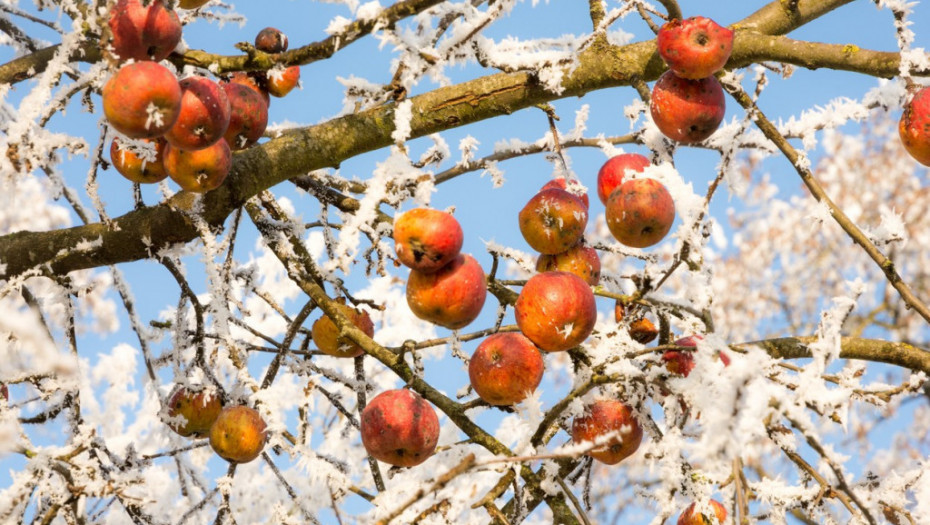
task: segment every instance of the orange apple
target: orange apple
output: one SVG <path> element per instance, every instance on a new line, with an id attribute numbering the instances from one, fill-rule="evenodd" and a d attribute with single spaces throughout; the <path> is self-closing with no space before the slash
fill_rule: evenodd
<path id="1" fill-rule="evenodd" d="M 339 329 L 331 318 L 325 314 L 312 325 L 311 336 L 314 343 L 320 351 L 332 356 L 353 358 L 363 354 L 364 350 L 356 344 L 339 336 Z M 345 304 L 341 298 L 338 308 L 354 325 L 371 338 L 374 334 L 374 326 L 368 313 Z"/>
<path id="2" fill-rule="evenodd" d="M 582 199 L 568 191 L 556 188 L 545 189 L 534 195 L 519 213 L 519 225 L 521 233 L 532 249 L 544 254 L 557 254 L 567 250 L 581 241 L 588 218 L 588 210 Z"/>
<path id="3" fill-rule="evenodd" d="M 299 66 L 295 65 L 284 68 L 283 70 L 279 68 L 273 69 L 267 72 L 267 89 L 270 94 L 276 97 L 284 97 L 297 86 L 300 78 L 300 70 Z"/>
<path id="4" fill-rule="evenodd" d="M 714 522 L 704 514 L 697 512 L 696 503 L 691 503 L 680 516 L 676 525 L 712 525 Z M 727 512 L 724 506 L 719 502 L 715 500 L 710 500 L 710 505 L 712 508 L 718 524 L 723 525 L 727 517 Z"/>
<path id="5" fill-rule="evenodd" d="M 536 268 L 537 272 L 558 271 L 565 271 L 580 276 L 588 285 L 595 286 L 599 285 L 601 264 L 597 251 L 593 248 L 586 246 L 582 242 L 561 253 L 555 254 L 541 254 L 537 261 Z"/>
<path id="6" fill-rule="evenodd" d="M 110 159 L 115 169 L 128 180 L 138 183 L 156 183 L 165 179 L 168 175 L 164 167 L 164 150 L 166 143 L 163 139 L 142 139 L 148 144 L 152 145 L 154 149 L 154 160 L 148 160 L 123 144 L 118 138 L 113 138 L 110 150 Z"/>
<path id="7" fill-rule="evenodd" d="M 168 424 L 170 428 L 181 436 L 207 437 L 211 427 L 222 409 L 221 399 L 214 393 L 200 391 L 196 392 L 181 386 L 168 401 L 168 415 L 173 418 L 183 416 L 187 422 L 181 423 L 177 422 Z"/>
<path id="8" fill-rule="evenodd" d="M 631 407 L 616 399 L 601 399 L 586 407 L 584 415 L 574 418 L 572 425 L 572 439 L 574 443 L 591 442 L 596 440 L 601 436 L 613 433 L 615 434 L 607 443 L 586 453 L 597 460 L 609 465 L 616 464 L 636 452 L 642 441 L 643 431 Z"/>
<path id="9" fill-rule="evenodd" d="M 371 400 L 362 412 L 360 419 L 360 431 L 363 445 L 368 453 L 376 459 L 395 466 L 410 467 L 421 464 L 433 454 L 439 439 L 439 420 L 432 406 L 415 392 L 405 389 L 397 389 L 383 392 Z"/>
<path id="10" fill-rule="evenodd" d="M 403 213 L 396 217 L 393 230 L 393 237 L 398 260 L 407 267 L 425 273 L 435 272 L 446 265 L 458 256 L 464 240 L 463 231 L 458 221 L 450 214 L 439 210 L 427 208 L 415 208 Z"/>
<path id="11" fill-rule="evenodd" d="M 412 270 L 407 283 L 406 292 L 407 303 L 413 313 L 419 318 L 450 329 L 459 329 L 465 327 L 477 318 L 484 304 L 487 293 L 487 284 L 485 275 L 480 265 L 471 255 L 460 253 L 457 257 L 436 272 L 428 273 Z"/>
<path id="12" fill-rule="evenodd" d="M 521 291 L 514 306 L 516 321 L 520 331 L 541 349 L 550 352 L 567 350 L 581 344 L 593 331 L 597 313 L 594 295 L 590 287 L 579 277 L 573 273 L 558 271 L 539 273 L 528 280 Z"/>
<path id="13" fill-rule="evenodd" d="M 492 405 L 513 405 L 522 401 L 537 388 L 541 381 L 545 364 L 539 350 L 530 340 L 520 333 L 497 333 L 486 338 L 478 347 L 469 362 L 469 375 L 471 386 L 481 399 Z"/>
<path id="14" fill-rule="evenodd" d="M 177 46 L 181 38 L 182 28 L 178 15 L 161 0 L 118 0 L 111 9 L 108 22 L 111 38 L 109 43 L 113 51 L 122 62 L 131 59 L 137 61 L 151 60 L 157 62 L 166 59 Z"/>
<path id="15" fill-rule="evenodd" d="M 129 138 L 154 138 L 162 135 L 173 126 L 180 113 L 181 103 L 181 88 L 174 74 L 164 66 L 150 61 L 142 61 L 123 66 L 104 85 L 102 92 L 104 114 L 112 127 Z"/>
<path id="16" fill-rule="evenodd" d="M 612 192 L 606 206 L 606 221 L 611 234 L 621 243 L 627 246 L 639 248 L 651 247 L 661 241 L 670 230 L 675 218 L 675 205 L 671 195 L 662 183 L 653 179 L 632 179 L 624 182 Z"/>
<path id="17" fill-rule="evenodd" d="M 192 151 L 188 151 L 172 147 L 169 143 L 165 148 L 165 155 L 164 164 L 169 177 L 185 190 L 196 193 L 204 193 L 219 187 L 225 179 L 231 167 L 231 151 L 224 138 L 208 147 Z"/>
<path id="18" fill-rule="evenodd" d="M 219 456 L 232 463 L 247 463 L 257 458 L 263 450 L 267 436 L 265 423 L 258 411 L 246 406 L 231 406 L 222 409 L 210 429 L 209 434 L 210 445 Z"/>

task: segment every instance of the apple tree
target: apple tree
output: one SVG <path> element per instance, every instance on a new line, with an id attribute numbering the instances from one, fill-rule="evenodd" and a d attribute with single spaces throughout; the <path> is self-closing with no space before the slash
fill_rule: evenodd
<path id="1" fill-rule="evenodd" d="M 310 2 L 193 0 L 3 0 L 0 4 L 0 511 L 1 523 L 586 523 L 925 523 L 930 517 L 930 247 L 926 164 L 930 166 L 930 59 L 924 49 L 930 5 L 900 0 L 646 1 L 543 2 L 431 0 Z"/>

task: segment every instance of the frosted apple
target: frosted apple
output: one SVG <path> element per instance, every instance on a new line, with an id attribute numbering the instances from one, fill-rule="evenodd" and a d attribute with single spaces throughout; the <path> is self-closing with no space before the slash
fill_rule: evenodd
<path id="1" fill-rule="evenodd" d="M 113 51 L 122 62 L 131 59 L 136 61 L 151 60 L 157 62 L 167 58 L 181 40 L 182 27 L 178 15 L 161 0 L 152 0 L 145 2 L 141 0 L 118 0 L 111 9 L 108 22 L 111 38 L 109 43 Z"/>
<path id="2" fill-rule="evenodd" d="M 654 324 L 648 319 L 644 317 L 634 320 L 630 325 L 628 331 L 629 334 L 632 339 L 642 344 L 647 344 L 655 340 L 658 335 L 658 331 Z"/>
<path id="3" fill-rule="evenodd" d="M 574 419 L 572 423 L 572 441 L 576 444 L 595 441 L 602 436 L 613 433 L 614 435 L 604 444 L 588 452 L 589 456 L 608 465 L 616 464 L 636 452 L 642 441 L 643 431 L 631 407 L 616 399 L 601 399 L 587 406 L 583 415 Z"/>
<path id="4" fill-rule="evenodd" d="M 425 273 L 414 270 L 410 272 L 406 289 L 406 297 L 409 308 L 419 318 L 450 329 L 459 329 L 465 327 L 477 318 L 484 304 L 487 294 L 485 274 L 479 263 L 469 254 L 459 254 L 456 258 L 434 273 Z"/>
<path id="5" fill-rule="evenodd" d="M 363 445 L 368 453 L 376 459 L 395 466 L 410 467 L 421 464 L 432 455 L 438 442 L 439 432 L 439 422 L 435 412 L 431 405 L 416 393 L 406 389 L 397 389 L 383 392 L 371 400 L 362 412 L 360 418 L 360 431 Z"/>
<path id="6" fill-rule="evenodd" d="M 311 337 L 318 349 L 326 354 L 338 357 L 346 357 L 350 358 L 360 356 L 365 352 L 361 347 L 349 340 L 339 336 L 339 329 L 331 318 L 324 314 L 311 326 Z M 354 325 L 371 338 L 374 334 L 374 326 L 368 313 L 340 302 L 336 306 L 348 319 Z"/>
<path id="7" fill-rule="evenodd" d="M 142 61 L 123 66 L 107 81 L 102 90 L 103 109 L 108 122 L 113 128 L 130 138 L 154 138 L 162 135 L 173 126 L 180 113 L 181 105 L 181 88 L 174 74 L 164 66 L 150 61 Z"/>
<path id="8" fill-rule="evenodd" d="M 124 178 L 137 183 L 156 183 L 166 179 L 168 175 L 164 167 L 164 150 L 166 143 L 163 139 L 142 139 L 152 146 L 154 158 L 150 160 L 144 155 L 137 153 L 121 142 L 118 138 L 113 138 L 110 150 L 110 157 L 112 165 Z"/>
<path id="9" fill-rule="evenodd" d="M 689 79 L 701 79 L 712 75 L 724 67 L 731 54 L 734 34 L 732 30 L 721 26 L 709 18 L 697 16 L 683 20 L 674 19 L 664 24 L 657 35 L 657 45 L 659 54 L 673 72 L 679 77 Z"/>
<path id="10" fill-rule="evenodd" d="M 619 186 L 611 195 L 606 206 L 606 221 L 611 234 L 621 243 L 629 247 L 645 248 L 660 242 L 670 230 L 675 218 L 675 205 L 670 193 L 659 181 L 652 179 L 630 179 Z"/>
<path id="11" fill-rule="evenodd" d="M 904 148 L 912 157 L 923 165 L 930 166 L 930 88 L 922 88 L 905 106 L 899 124 L 899 135 Z"/>
<path id="12" fill-rule="evenodd" d="M 596 304 L 593 292 L 582 279 L 573 273 L 558 271 L 537 274 L 528 280 L 521 291 L 514 305 L 516 322 L 521 332 L 541 349 L 550 352 L 567 350 L 580 344 L 592 333 L 596 320 Z"/>
<path id="13" fill-rule="evenodd" d="M 529 339 L 520 333 L 509 332 L 493 334 L 482 341 L 469 361 L 469 372 L 470 384 L 481 399 L 492 405 L 512 405 L 522 401 L 537 388 L 541 381 L 545 364 L 539 350 Z"/>
<path id="14" fill-rule="evenodd" d="M 562 189 L 580 198 L 583 202 L 587 210 L 589 207 L 589 198 L 582 184 L 575 180 L 569 180 L 564 177 L 557 177 L 547 182 L 541 187 L 540 191 L 552 188 Z"/>
<path id="15" fill-rule="evenodd" d="M 697 80 L 682 79 L 669 70 L 661 76 L 654 86 L 650 102 L 650 112 L 653 120 L 661 132 L 668 138 L 686 144 L 697 143 L 710 137 L 718 128 L 725 114 L 725 100 L 723 90 L 716 78 L 711 76 Z"/>
<path id="16" fill-rule="evenodd" d="M 588 284 L 592 286 L 597 286 L 600 280 L 601 263 L 597 251 L 593 248 L 580 243 L 559 254 L 541 254 L 537 260 L 536 268 L 537 272 L 558 271 L 564 271 L 572 273 L 580 277 Z"/>
<path id="17" fill-rule="evenodd" d="M 597 189 L 598 197 L 605 206 L 610 195 L 624 180 L 624 176 L 628 170 L 637 173 L 644 171 L 645 168 L 650 165 L 650 160 L 646 157 L 642 155 L 634 153 L 626 153 L 611 157 L 603 164 L 598 173 L 597 180 Z"/>
<path id="18" fill-rule="evenodd" d="M 673 374 L 688 377 L 695 366 L 694 359 L 694 353 L 698 345 L 698 341 L 703 339 L 699 334 L 678 339 L 673 344 L 680 347 L 696 348 L 693 350 L 671 350 L 667 351 L 663 354 L 662 359 L 665 363 L 666 369 Z M 730 360 L 729 356 L 724 352 L 720 352 L 719 357 L 724 366 L 729 366 Z"/>
<path id="19" fill-rule="evenodd" d="M 464 240 L 463 231 L 458 221 L 450 214 L 443 211 L 429 208 L 415 208 L 397 216 L 394 223 L 393 236 L 397 258 L 403 264 L 412 269 L 427 273 L 435 272 L 458 256 Z"/>
<path id="20" fill-rule="evenodd" d="M 579 242 L 582 238 L 588 219 L 587 207 L 579 197 L 561 189 L 550 188 L 541 191 L 534 195 L 519 213 L 519 228 L 526 242 L 535 250 L 544 254 L 555 254 L 565 251 Z"/>
<path id="21" fill-rule="evenodd" d="M 178 118 L 174 124 L 165 134 L 165 138 L 172 147 L 189 151 L 207 148 L 223 138 L 230 123 L 231 114 L 230 104 L 225 90 L 215 82 L 204 77 L 192 76 L 179 81 L 182 91 L 181 106 Z"/>
<path id="22" fill-rule="evenodd" d="M 224 137 L 232 150 L 242 150 L 255 144 L 262 136 L 267 126 L 268 118 L 268 104 L 258 91 L 240 83 L 230 82 L 221 84 L 230 105 L 230 118 Z"/>
<path id="23" fill-rule="evenodd" d="M 276 97 L 284 97 L 298 85 L 300 77 L 300 67 L 296 65 L 282 69 L 276 68 L 267 72 L 267 78 L 266 87 L 269 94 Z"/>
<path id="24" fill-rule="evenodd" d="M 691 503 L 679 517 L 676 525 L 709 525 L 714 522 L 708 516 L 697 511 L 696 503 Z M 727 512 L 724 506 L 719 502 L 715 500 L 710 500 L 710 505 L 716 518 L 718 524 L 724 524 L 727 517 Z"/>
<path id="25" fill-rule="evenodd" d="M 214 451 L 222 458 L 233 463 L 247 463 L 257 458 L 264 447 L 266 439 L 266 425 L 262 417 L 256 410 L 246 406 L 231 406 L 223 409 L 217 417 L 209 431 L 209 442 Z"/>
<path id="26" fill-rule="evenodd" d="M 187 421 L 183 424 L 178 422 L 169 424 L 170 428 L 180 435 L 186 437 L 190 436 L 201 437 L 207 436 L 213 423 L 217 418 L 222 409 L 222 402 L 216 393 L 206 392 L 196 392 L 182 387 L 175 392 L 168 402 L 168 415 L 173 418 L 181 416 Z"/>
<path id="27" fill-rule="evenodd" d="M 164 166 L 170 178 L 185 190 L 196 193 L 204 193 L 212 190 L 220 186 L 226 178 L 231 167 L 231 154 L 230 149 L 225 140 L 221 140 L 208 147 L 192 151 L 187 151 L 167 145 L 165 149 Z"/>
<path id="28" fill-rule="evenodd" d="M 254 42 L 256 48 L 267 53 L 280 53 L 286 51 L 288 47 L 288 40 L 286 35 L 278 29 L 271 27 L 267 27 L 258 32 Z"/>

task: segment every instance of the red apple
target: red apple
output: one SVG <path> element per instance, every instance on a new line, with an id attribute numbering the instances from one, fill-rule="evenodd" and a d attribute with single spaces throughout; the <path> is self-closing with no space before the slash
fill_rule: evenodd
<path id="1" fill-rule="evenodd" d="M 715 77 L 708 77 L 697 80 L 682 79 L 669 70 L 661 76 L 654 86 L 650 103 L 650 108 L 652 119 L 663 134 L 670 139 L 686 144 L 697 143 L 710 137 L 716 130 L 723 119 L 725 112 L 725 102 L 723 90 Z"/>
<path id="2" fill-rule="evenodd" d="M 228 82 L 241 84 L 246 86 L 258 93 L 266 103 L 266 106 L 270 107 L 270 96 L 264 87 L 264 78 L 260 82 L 254 75 L 243 72 L 235 72 L 228 78 Z"/>
<path id="3" fill-rule="evenodd" d="M 256 410 L 246 406 L 232 406 L 223 408 L 210 428 L 209 435 L 209 442 L 214 451 L 222 458 L 232 463 L 247 463 L 257 458 L 261 453 L 266 441 L 266 425 L 262 417 Z"/>
<path id="4" fill-rule="evenodd" d="M 204 193 L 219 187 L 226 178 L 231 167 L 231 152 L 226 140 L 222 139 L 208 147 L 192 151 L 187 151 L 173 147 L 169 143 L 165 148 L 164 166 L 169 176 L 184 190 L 197 193 Z"/>
<path id="5" fill-rule="evenodd" d="M 537 261 L 536 268 L 537 272 L 558 271 L 564 271 L 572 273 L 580 277 L 588 284 L 592 286 L 597 286 L 599 282 L 601 265 L 597 251 L 589 246 L 579 243 L 564 252 L 556 254 L 541 254 Z"/>
<path id="6" fill-rule="evenodd" d="M 477 318 L 485 302 L 487 291 L 486 277 L 480 265 L 471 255 L 459 254 L 456 258 L 436 272 L 428 273 L 412 270 L 407 283 L 406 292 L 407 303 L 413 313 L 419 318 L 450 329 L 459 329 L 465 327 Z"/>
<path id="7" fill-rule="evenodd" d="M 552 188 L 555 188 L 565 190 L 579 197 L 584 203 L 586 209 L 589 209 L 589 198 L 582 184 L 575 180 L 568 180 L 562 176 L 557 178 L 553 179 L 543 185 L 540 191 Z"/>
<path id="8" fill-rule="evenodd" d="M 690 350 L 669 350 L 663 354 L 662 359 L 666 364 L 666 369 L 673 374 L 688 377 L 694 367 L 694 351 Z M 678 339 L 672 344 L 683 347 L 697 348 L 698 341 L 703 339 L 699 334 Z M 724 366 L 728 366 L 730 362 L 729 356 L 724 352 L 720 352 L 719 357 Z"/>
<path id="9" fill-rule="evenodd" d="M 139 154 L 128 146 L 123 144 L 118 138 L 114 138 L 111 145 L 110 152 L 111 162 L 117 171 L 128 180 L 138 183 L 156 183 L 165 179 L 168 175 L 164 167 L 164 150 L 166 143 L 163 139 L 142 139 L 148 144 L 152 146 L 152 151 L 147 154 Z M 154 160 L 147 160 L 150 156 L 154 156 Z"/>
<path id="10" fill-rule="evenodd" d="M 421 464 L 433 454 L 439 438 L 439 422 L 435 412 L 431 405 L 416 393 L 406 389 L 397 389 L 383 392 L 370 401 L 360 415 L 360 430 L 363 444 L 367 452 L 376 459 L 395 466 L 410 467 Z"/>
<path id="11" fill-rule="evenodd" d="M 204 77 L 193 76 L 179 81 L 182 90 L 181 109 L 177 121 L 164 135 L 171 147 L 190 151 L 202 149 L 210 146 L 223 138 L 230 123 L 231 113 L 230 104 L 225 90 L 215 82 Z"/>
<path id="12" fill-rule="evenodd" d="M 696 503 L 691 503 L 680 516 L 676 525 L 710 525 L 715 522 L 704 514 L 697 512 Z M 724 506 L 716 500 L 710 500 L 710 504 L 716 517 L 716 523 L 723 525 L 727 517 L 727 512 Z"/>
<path id="13" fill-rule="evenodd" d="M 338 328 L 333 320 L 327 315 L 323 315 L 312 325 L 311 332 L 312 340 L 319 350 L 331 356 L 352 358 L 364 354 L 364 349 L 347 339 L 340 337 Z M 374 334 L 374 326 L 368 313 L 345 304 L 342 299 L 338 306 L 339 310 L 348 318 L 350 322 L 371 338 Z"/>
<path id="14" fill-rule="evenodd" d="M 535 250 L 544 254 L 555 254 L 563 252 L 575 245 L 582 239 L 588 218 L 587 208 L 581 199 L 565 190 L 550 188 L 541 191 L 531 198 L 519 214 L 519 224 L 521 233 L 528 244 Z"/>
<path id="15" fill-rule="evenodd" d="M 541 381 L 545 364 L 539 350 L 528 338 L 519 333 L 496 333 L 486 338 L 478 347 L 469 362 L 469 376 L 471 385 L 481 399 L 492 405 L 511 405 L 519 403 L 537 388 Z"/>
<path id="16" fill-rule="evenodd" d="M 463 243 L 463 231 L 459 223 L 451 214 L 438 210 L 427 208 L 416 208 L 401 214 L 395 219 L 393 233 L 398 260 L 407 267 L 425 273 L 435 272 L 453 260 L 459 253 Z"/>
<path id="17" fill-rule="evenodd" d="M 899 132 L 900 138 L 906 150 L 912 157 L 923 165 L 930 166 L 930 88 L 922 88 L 905 106 L 899 124 Z"/>
<path id="18" fill-rule="evenodd" d="M 152 60 L 156 62 L 166 59 L 177 46 L 181 39 L 182 27 L 177 14 L 160 0 L 152 0 L 145 2 L 141 0 L 118 0 L 111 10 L 108 23 L 111 35 L 110 46 L 122 62 L 131 59 L 137 61 Z"/>
<path id="19" fill-rule="evenodd" d="M 516 320 L 521 332 L 540 348 L 548 352 L 568 350 L 580 344 L 592 333 L 596 320 L 596 305 L 594 295 L 590 287 L 578 276 L 570 272 L 555 271 L 537 274 L 527 281 L 517 299 L 514 307 Z"/>
<path id="20" fill-rule="evenodd" d="M 256 143 L 262 136 L 267 126 L 268 118 L 268 105 L 258 91 L 240 83 L 229 82 L 221 85 L 230 104 L 230 117 L 229 124 L 224 136 L 231 149 L 236 150 L 246 149 Z"/>
<path id="21" fill-rule="evenodd" d="M 606 204 L 611 193 L 622 183 L 627 170 L 638 173 L 643 171 L 650 163 L 649 159 L 642 155 L 634 153 L 626 153 L 614 156 L 607 160 L 599 170 L 597 178 L 597 190 L 598 196 L 602 203 Z"/>
<path id="22" fill-rule="evenodd" d="M 631 179 L 621 184 L 611 195 L 606 205 L 606 221 L 611 234 L 621 243 L 627 246 L 639 248 L 649 247 L 661 241 L 670 230 L 675 218 L 675 206 L 672 197 L 663 184 L 653 179 Z"/>
<path id="23" fill-rule="evenodd" d="M 9 399 L 9 393 L 8 388 L 6 384 L 0 384 L 0 394 L 7 402 Z"/>
<path id="24" fill-rule="evenodd" d="M 283 69 L 277 67 L 267 72 L 267 89 L 270 94 L 276 97 L 284 97 L 299 84 L 300 72 L 299 66 L 294 65 Z"/>
<path id="25" fill-rule="evenodd" d="M 196 392 L 183 387 L 177 390 L 168 402 L 168 416 L 173 417 L 184 416 L 186 423 L 170 423 L 169 427 L 178 434 L 185 437 L 191 436 L 200 437 L 206 437 L 209 433 L 211 427 L 222 409 L 221 399 L 215 393 L 203 392 Z"/>
<path id="26" fill-rule="evenodd" d="M 204 5 L 211 0 L 179 0 L 178 7 L 185 9 L 193 9 L 198 8 Z"/>
<path id="27" fill-rule="evenodd" d="M 642 344 L 647 344 L 655 340 L 658 335 L 658 331 L 654 324 L 647 318 L 643 317 L 635 320 L 629 326 L 628 332 L 632 339 Z"/>
<path id="28" fill-rule="evenodd" d="M 698 16 L 682 20 L 674 19 L 666 23 L 661 27 L 657 37 L 658 52 L 669 67 L 678 77 L 689 79 L 701 79 L 712 75 L 724 67 L 731 54 L 734 34 L 732 30 L 721 26 L 709 18 Z"/>
<path id="29" fill-rule="evenodd" d="M 110 125 L 118 131 L 130 138 L 154 138 L 162 135 L 173 126 L 180 113 L 181 105 L 181 88 L 174 74 L 165 67 L 150 61 L 142 61 L 123 66 L 107 82 L 102 91 L 104 113 Z"/>
<path id="30" fill-rule="evenodd" d="M 605 435 L 612 433 L 616 434 L 606 443 L 586 453 L 591 457 L 608 465 L 616 464 L 636 452 L 642 441 L 643 431 L 631 407 L 618 400 L 612 399 L 601 399 L 586 407 L 584 415 L 574 418 L 572 425 L 572 439 L 574 443 L 592 442 Z"/>
<path id="31" fill-rule="evenodd" d="M 258 49 L 267 53 L 280 53 L 286 51 L 288 47 L 288 39 L 284 33 L 277 29 L 272 27 L 266 27 L 259 32 L 255 39 L 255 47 Z"/>

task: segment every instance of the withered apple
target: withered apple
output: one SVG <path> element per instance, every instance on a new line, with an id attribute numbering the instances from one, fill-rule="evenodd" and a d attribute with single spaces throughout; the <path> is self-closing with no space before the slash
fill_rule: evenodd
<path id="1" fill-rule="evenodd" d="M 602 203 L 606 205 L 610 195 L 624 180 L 624 175 L 630 170 L 635 173 L 643 172 L 646 167 L 650 165 L 650 160 L 646 157 L 642 155 L 634 153 L 623 153 L 625 154 L 616 155 L 607 160 L 599 170 L 597 178 L 597 190 L 598 196 Z"/>
<path id="2" fill-rule="evenodd" d="M 181 436 L 206 437 L 222 409 L 222 402 L 216 393 L 204 391 L 195 391 L 180 386 L 168 401 L 168 415 L 173 418 L 181 416 L 187 421 L 183 423 L 177 422 L 170 423 L 169 427 Z"/>
<path id="3" fill-rule="evenodd" d="M 104 113 L 110 125 L 118 131 L 130 138 L 154 138 L 162 135 L 173 126 L 180 113 L 181 105 L 181 88 L 174 74 L 164 66 L 150 61 L 142 61 L 123 66 L 105 83 L 102 92 Z"/>
<path id="4" fill-rule="evenodd" d="M 364 350 L 359 346 L 346 338 L 339 336 L 340 330 L 329 316 L 324 314 L 311 326 L 311 338 L 319 350 L 331 356 L 352 358 L 363 354 Z M 368 313 L 348 305 L 340 297 L 338 308 L 348 319 L 351 323 L 371 338 L 374 334 L 374 326 Z"/>
<path id="5" fill-rule="evenodd" d="M 131 59 L 138 61 L 150 60 L 158 62 L 168 57 L 181 40 L 182 27 L 178 15 L 161 0 L 152 0 L 145 2 L 141 0 L 118 0 L 111 9 L 108 22 L 111 36 L 110 43 L 114 52 L 122 62 Z"/>
<path id="6" fill-rule="evenodd" d="M 526 242 L 535 250 L 544 254 L 555 254 L 563 252 L 575 245 L 582 239 L 588 218 L 588 208 L 581 199 L 565 190 L 550 187 L 535 194 L 519 213 L 519 228 Z"/>
<path id="7" fill-rule="evenodd" d="M 165 148 L 164 166 L 172 180 L 187 191 L 198 193 L 204 193 L 212 190 L 220 186 L 226 178 L 231 167 L 231 154 L 229 146 L 223 138 L 212 145 L 202 149 L 187 151 L 173 147 L 169 143 Z"/>
<path id="8" fill-rule="evenodd" d="M 406 288 L 406 299 L 411 311 L 419 318 L 450 329 L 459 329 L 465 327 L 477 318 L 484 304 L 487 294 L 485 274 L 479 263 L 469 254 L 460 254 L 449 263 L 433 273 L 425 273 L 411 269 Z"/>
<path id="9" fill-rule="evenodd" d="M 616 464 L 636 452 L 642 441 L 643 431 L 631 407 L 617 399 L 600 399 L 587 406 L 583 415 L 574 419 L 572 425 L 572 442 L 577 443 L 597 441 L 599 437 L 609 434 L 616 434 L 604 444 L 588 452 L 589 456 L 608 465 Z"/>
<path id="10" fill-rule="evenodd" d="M 659 54 L 673 72 L 679 77 L 689 79 L 701 79 L 712 75 L 724 67 L 731 54 L 734 34 L 732 30 L 721 26 L 709 18 L 698 16 L 683 20 L 674 19 L 664 24 L 660 29 L 657 36 L 657 45 Z"/>
<path id="11" fill-rule="evenodd" d="M 537 388 L 541 381 L 545 364 L 539 350 L 529 339 L 520 333 L 497 333 L 487 337 L 478 347 L 469 362 L 469 375 L 471 386 L 482 400 L 492 405 L 513 405 L 522 401 Z"/>
<path id="12" fill-rule="evenodd" d="M 266 441 L 266 424 L 258 411 L 246 406 L 231 406 L 222 409 L 210 429 L 209 434 L 209 441 L 212 448 L 220 457 L 232 463 L 247 463 L 257 458 L 261 453 Z"/>
<path id="13" fill-rule="evenodd" d="M 613 191 L 606 205 L 606 221 L 611 234 L 621 243 L 629 247 L 645 248 L 660 242 L 670 230 L 675 218 L 675 205 L 671 195 L 662 183 L 653 179 L 632 179 L 626 181 Z"/>
<path id="14" fill-rule="evenodd" d="M 278 29 L 271 27 L 266 27 L 259 32 L 256 37 L 254 43 L 256 48 L 267 53 L 280 53 L 288 50 L 288 40 L 286 35 Z"/>
<path id="15" fill-rule="evenodd" d="M 415 208 L 396 216 L 393 229 L 393 237 L 398 260 L 407 267 L 425 273 L 435 272 L 450 262 L 459 254 L 464 238 L 463 231 L 459 223 L 450 213 L 430 208 Z"/>
<path id="16" fill-rule="evenodd" d="M 581 277 L 588 285 L 597 286 L 599 282 L 601 266 L 597 251 L 581 242 L 563 252 L 556 254 L 541 254 L 537 260 L 536 268 L 537 272 L 558 271 L 566 271 Z"/>
<path id="17" fill-rule="evenodd" d="M 514 306 L 516 321 L 520 331 L 541 349 L 550 352 L 567 350 L 580 344 L 592 333 L 596 320 L 596 304 L 593 292 L 586 282 L 575 274 L 561 271 L 553 271 L 538 274 L 530 278 L 523 287 Z"/>
<path id="18" fill-rule="evenodd" d="M 661 76 L 654 86 L 650 102 L 650 112 L 653 120 L 661 132 L 668 138 L 686 144 L 697 143 L 710 137 L 718 128 L 725 114 L 725 100 L 723 90 L 716 78 L 711 76 L 696 80 L 684 79 L 669 71 Z"/>
<path id="19" fill-rule="evenodd" d="M 680 516 L 676 525 L 709 525 L 714 522 L 704 514 L 697 511 L 696 507 L 696 503 L 691 503 Z M 712 508 L 718 524 L 723 525 L 727 517 L 727 512 L 724 506 L 719 502 L 715 500 L 710 500 L 710 505 Z"/>
<path id="20" fill-rule="evenodd" d="M 117 172 L 130 181 L 138 183 L 156 183 L 165 179 L 168 175 L 164 167 L 164 150 L 166 143 L 163 138 L 151 139 L 143 139 L 153 150 L 147 155 L 139 154 L 117 138 L 113 138 L 110 150 L 111 162 Z M 154 155 L 153 159 L 146 158 Z"/>
<path id="21" fill-rule="evenodd" d="M 377 460 L 399 467 L 411 467 L 421 464 L 432 455 L 437 445 L 439 436 L 439 423 L 437 415 L 431 405 L 416 393 L 406 389 L 397 389 L 383 392 L 371 400 L 362 412 L 360 419 L 360 429 L 363 445 L 368 453 Z"/>

